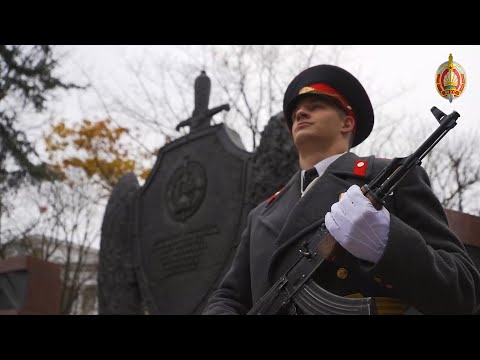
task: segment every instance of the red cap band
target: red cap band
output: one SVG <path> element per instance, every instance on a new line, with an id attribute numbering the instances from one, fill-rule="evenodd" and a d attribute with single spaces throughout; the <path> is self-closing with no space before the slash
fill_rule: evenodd
<path id="1" fill-rule="evenodd" d="M 330 86 L 326 84 L 322 83 L 315 83 L 317 84 L 312 84 L 306 87 L 304 87 L 300 90 L 298 95 L 309 93 L 314 93 L 328 95 L 334 97 L 338 99 L 347 115 L 351 116 L 355 118 L 354 112 L 353 112 L 352 108 L 348 102 L 340 93 Z"/>

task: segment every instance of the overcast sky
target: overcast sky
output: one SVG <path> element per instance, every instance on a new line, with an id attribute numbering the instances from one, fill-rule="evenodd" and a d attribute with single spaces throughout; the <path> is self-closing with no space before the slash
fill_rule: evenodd
<path id="1" fill-rule="evenodd" d="M 462 110 L 466 117 L 473 114 L 474 105 L 480 98 L 480 46 L 476 45 L 416 45 L 412 46 L 396 45 L 356 46 L 352 46 L 344 65 L 340 64 L 353 72 L 357 67 L 361 69 L 361 73 L 354 74 L 361 79 L 374 79 L 375 87 L 382 87 L 385 91 L 394 90 L 402 85 L 408 86 L 409 92 L 397 100 L 395 105 L 403 104 L 407 109 L 413 106 L 420 109 L 429 107 L 436 104 L 444 108 L 446 112 L 452 109 Z M 123 84 L 127 81 L 125 64 L 126 60 L 131 60 L 148 56 L 162 56 L 166 54 L 180 54 L 174 46 L 108 45 L 79 45 L 62 47 L 70 51 L 70 59 L 66 62 L 72 67 L 68 70 L 82 77 L 76 65 L 80 65 L 89 72 L 92 79 L 98 84 Z M 467 87 L 465 93 L 451 104 L 439 96 L 434 85 L 435 72 L 441 63 L 447 61 L 451 52 L 454 60 L 464 67 L 467 75 Z M 375 104 L 375 97 L 371 100 Z"/>
<path id="2" fill-rule="evenodd" d="M 350 71 L 363 82 L 375 108 L 389 98 L 388 104 L 382 107 L 383 114 L 406 114 L 427 125 L 437 126 L 430 112 L 431 106 L 436 106 L 447 114 L 455 110 L 461 115 L 457 129 L 477 128 L 479 114 L 475 105 L 480 104 L 480 46 L 454 45 L 416 45 L 412 46 L 400 45 L 388 45 L 362 46 L 356 45 L 350 47 L 346 56 L 338 64 Z M 87 73 L 90 81 L 99 89 L 128 89 L 131 78 L 126 67 L 126 62 L 134 62 L 146 58 L 167 57 L 178 60 L 185 55 L 174 46 L 110 45 L 59 46 L 61 51 L 68 51 L 69 55 L 64 64 L 64 72 L 70 77 L 77 80 L 84 80 Z M 77 93 L 63 97 L 54 107 L 55 116 L 77 121 L 86 117 L 99 118 L 104 116 L 104 110 L 97 96 L 91 90 L 85 93 Z M 435 73 L 440 65 L 447 61 L 450 52 L 455 62 L 463 66 L 467 76 L 467 84 L 465 92 L 457 99 L 450 103 L 439 95 L 435 87 Z M 196 49 L 201 56 L 203 46 L 191 46 Z M 389 99 L 394 93 L 395 99 Z M 377 117 L 375 121 L 383 121 Z M 407 89 L 402 94 L 401 89 Z"/>

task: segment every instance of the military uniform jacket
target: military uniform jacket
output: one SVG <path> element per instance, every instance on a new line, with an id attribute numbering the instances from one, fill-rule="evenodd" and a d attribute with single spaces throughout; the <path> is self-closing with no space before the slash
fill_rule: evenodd
<path id="1" fill-rule="evenodd" d="M 423 168 L 417 165 L 386 200 L 386 207 L 390 213 L 390 231 L 385 251 L 378 263 L 374 264 L 350 256 L 336 262 L 322 264 L 315 279 L 319 285 L 338 295 L 360 294 L 364 296 L 394 297 L 426 314 L 446 314 L 471 313 L 475 311 L 479 302 L 480 274 L 466 253 L 463 245 L 450 229 L 442 205 L 431 190 L 429 179 Z M 324 173 L 302 197 L 300 191 L 300 172 L 296 173 L 273 201 L 265 201 L 250 212 L 246 226 L 230 269 L 210 298 L 204 310 L 204 314 L 245 314 L 289 268 L 299 256 L 299 245 L 317 230 L 331 206 L 353 184 L 363 185 L 373 178 L 388 162 L 384 159 L 377 159 L 373 156 L 361 158 L 352 153 L 346 153 L 331 164 Z M 366 163 L 366 174 L 357 175 L 353 170 L 358 159 Z"/>

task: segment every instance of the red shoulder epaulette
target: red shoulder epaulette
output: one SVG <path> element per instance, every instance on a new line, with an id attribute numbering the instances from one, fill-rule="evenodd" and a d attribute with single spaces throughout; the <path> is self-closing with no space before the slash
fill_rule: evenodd
<path id="1" fill-rule="evenodd" d="M 271 204 L 270 203 L 274 201 L 277 196 L 281 193 L 282 190 L 283 192 L 284 187 L 281 188 L 281 189 L 277 191 L 277 192 L 267 199 L 267 206 Z"/>
<path id="2" fill-rule="evenodd" d="M 363 160 L 356 160 L 354 165 L 353 174 L 356 175 L 364 177 L 366 176 L 366 171 L 368 163 L 367 161 Z"/>

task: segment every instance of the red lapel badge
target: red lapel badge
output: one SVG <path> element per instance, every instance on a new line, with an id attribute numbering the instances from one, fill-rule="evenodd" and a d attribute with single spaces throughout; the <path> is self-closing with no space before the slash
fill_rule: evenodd
<path id="1" fill-rule="evenodd" d="M 357 160 L 355 163 L 353 171 L 353 174 L 356 175 L 364 177 L 366 176 L 366 170 L 368 163 L 367 161 L 361 160 Z"/>
<path id="2" fill-rule="evenodd" d="M 283 186 L 280 190 L 279 190 L 269 198 L 268 198 L 267 202 L 267 206 L 271 204 L 270 203 L 274 201 L 275 199 L 281 192 L 284 188 Z"/>

